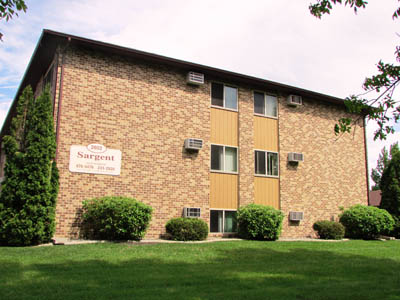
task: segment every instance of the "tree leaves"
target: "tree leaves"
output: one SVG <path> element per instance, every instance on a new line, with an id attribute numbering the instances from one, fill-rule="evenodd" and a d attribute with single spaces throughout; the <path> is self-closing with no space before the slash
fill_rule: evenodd
<path id="1" fill-rule="evenodd" d="M 309 9 L 312 15 L 313 15 L 318 18 L 321 18 L 323 14 L 329 14 L 333 7 L 332 4 L 336 5 L 337 4 L 342 4 L 343 2 L 342 0 L 317 0 L 319 1 L 315 4 L 310 4 Z M 357 13 L 358 9 L 361 8 L 365 8 L 368 3 L 367 1 L 359 0 L 346 0 L 344 1 L 345 6 L 349 5 L 352 9 L 353 8 L 355 13 Z"/>
<path id="2" fill-rule="evenodd" d="M 400 65 L 385 63 L 381 60 L 377 63 L 378 74 L 366 78 L 363 84 L 363 89 L 367 92 L 362 95 L 352 95 L 346 98 L 345 103 L 348 113 L 362 115 L 354 120 L 348 117 L 339 119 L 334 128 L 335 134 L 350 132 L 352 125 L 359 121 L 361 117 L 370 120 L 376 121 L 378 128 L 374 133 L 374 140 L 378 139 L 385 140 L 388 134 L 394 133 L 393 122 L 397 124 L 400 120 L 400 106 L 394 96 L 394 92 L 400 82 Z M 312 15 L 320 19 L 323 14 L 329 14 L 335 4 L 342 4 L 343 0 L 318 0 L 317 4 L 310 4 L 309 8 Z M 357 14 L 357 8 L 365 8 L 368 2 L 361 0 L 345 0 L 343 4 L 351 6 Z M 400 46 L 397 46 L 395 52 L 396 61 L 400 63 Z M 370 99 L 362 97 L 369 93 L 375 93 L 377 97 Z M 400 6 L 394 13 L 392 17 L 394 19 L 398 18 L 400 14 Z"/>
<path id="3" fill-rule="evenodd" d="M 22 11 L 26 13 L 27 7 L 24 0 L 0 0 L 0 22 L 3 18 L 4 19 L 8 22 L 9 20 L 13 18 L 14 15 L 18 17 L 18 11 Z M 0 41 L 2 41 L 3 34 L 0 31 Z"/>

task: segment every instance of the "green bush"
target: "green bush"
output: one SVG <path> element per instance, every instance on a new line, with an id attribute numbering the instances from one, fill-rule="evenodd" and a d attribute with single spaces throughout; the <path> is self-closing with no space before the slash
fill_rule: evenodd
<path id="1" fill-rule="evenodd" d="M 382 195 L 381 199 L 380 208 L 387 210 L 391 215 L 395 216 L 400 217 L 400 152 L 393 153 L 393 155 L 388 165 L 384 168 L 381 180 L 380 185 L 382 191 Z"/>
<path id="2" fill-rule="evenodd" d="M 263 240 L 278 240 L 282 228 L 283 214 L 281 211 L 269 206 L 260 205 L 254 204 L 249 204 L 251 205 L 244 206 L 238 209 L 237 215 L 238 229 L 238 233 L 239 237 L 246 239 Z"/>
<path id="3" fill-rule="evenodd" d="M 385 210 L 370 206 L 356 205 L 346 210 L 342 213 L 340 217 L 340 221 L 345 227 L 345 236 L 350 238 L 361 239 L 372 239 L 376 238 L 380 235 L 390 231 L 393 229 L 394 221 L 391 215 Z"/>
<path id="4" fill-rule="evenodd" d="M 343 239 L 345 232 L 345 230 L 344 226 L 340 223 L 332 221 L 322 220 L 324 221 L 318 221 L 314 223 L 313 228 L 318 234 L 320 239 L 331 239 L 338 240 Z"/>
<path id="5" fill-rule="evenodd" d="M 2 140 L 6 157 L 4 180 L 1 184 L 0 205 L 0 245 L 15 246 L 24 246 L 35 245 L 50 242 L 55 230 L 55 209 L 58 190 L 58 171 L 54 161 L 56 149 L 56 145 L 52 112 L 52 102 L 48 86 L 40 96 L 35 99 L 32 90 L 29 85 L 24 90 L 17 103 L 15 115 L 12 119 L 9 134 L 4 136 Z"/>
<path id="6" fill-rule="evenodd" d="M 389 232 L 389 236 L 392 236 L 396 238 L 396 239 L 400 239 L 400 218 L 392 215 L 393 218 L 395 223 L 394 222 L 393 230 Z"/>
<path id="7" fill-rule="evenodd" d="M 209 230 L 206 222 L 201 219 L 193 218 L 173 218 L 168 221 L 166 225 L 166 230 L 171 236 L 173 240 L 181 241 L 185 241 L 204 240 L 207 238 Z"/>
<path id="8" fill-rule="evenodd" d="M 86 237 L 91 238 L 109 240 L 141 240 L 144 236 L 151 219 L 152 208 L 132 198 L 122 197 L 104 197 L 83 201 L 83 230 Z"/>

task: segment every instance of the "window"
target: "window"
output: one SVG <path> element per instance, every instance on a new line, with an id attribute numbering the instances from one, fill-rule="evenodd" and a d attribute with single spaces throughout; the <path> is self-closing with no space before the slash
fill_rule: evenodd
<path id="1" fill-rule="evenodd" d="M 274 152 L 255 150 L 255 174 L 259 175 L 272 176 L 278 176 L 278 153 Z"/>
<path id="2" fill-rule="evenodd" d="M 210 210 L 210 232 L 224 232 L 222 233 L 231 232 L 236 232 L 237 230 L 236 211 L 222 210 Z"/>
<path id="3" fill-rule="evenodd" d="M 215 83 L 213 82 L 211 86 L 211 98 L 212 98 L 211 102 L 212 106 L 217 106 L 229 109 L 236 110 L 237 110 L 237 88 L 232 87 L 224 85 L 219 83 Z"/>
<path id="4" fill-rule="evenodd" d="M 278 97 L 259 92 L 254 92 L 254 113 L 260 115 L 271 117 L 276 117 L 278 116 L 277 111 L 277 98 Z"/>
<path id="5" fill-rule="evenodd" d="M 218 145 L 211 145 L 211 170 L 216 171 L 235 173 L 237 172 L 237 148 L 233 147 Z"/>

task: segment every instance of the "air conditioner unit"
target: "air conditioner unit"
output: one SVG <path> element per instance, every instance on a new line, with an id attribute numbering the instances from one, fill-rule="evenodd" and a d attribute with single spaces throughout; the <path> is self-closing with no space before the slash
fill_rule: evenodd
<path id="1" fill-rule="evenodd" d="M 204 83 L 204 74 L 200 73 L 192 72 L 193 71 L 189 72 L 188 72 L 187 76 L 186 81 L 188 84 L 197 85 L 203 85 Z"/>
<path id="2" fill-rule="evenodd" d="M 291 162 L 303 162 L 304 160 L 304 155 L 301 153 L 295 153 L 293 152 L 288 154 L 288 161 Z"/>
<path id="3" fill-rule="evenodd" d="M 199 139 L 191 138 L 187 138 L 189 139 L 185 139 L 184 146 L 186 150 L 195 150 L 197 151 L 201 149 L 203 144 L 203 140 Z"/>
<path id="4" fill-rule="evenodd" d="M 302 105 L 302 97 L 297 95 L 289 95 L 287 99 L 287 104 L 291 106 L 298 106 Z"/>
<path id="5" fill-rule="evenodd" d="M 186 218 L 196 218 L 200 217 L 200 213 L 201 209 L 199 208 L 188 207 L 184 207 L 183 216 Z"/>
<path id="6" fill-rule="evenodd" d="M 289 211 L 289 220 L 292 221 L 300 221 L 304 219 L 304 213 L 302 212 L 291 211 L 290 213 Z"/>

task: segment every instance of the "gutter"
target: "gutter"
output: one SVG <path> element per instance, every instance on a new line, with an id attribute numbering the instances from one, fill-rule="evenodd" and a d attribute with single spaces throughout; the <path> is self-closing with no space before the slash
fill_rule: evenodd
<path id="1" fill-rule="evenodd" d="M 64 48 L 61 52 L 62 58 L 60 75 L 59 90 L 59 96 L 57 110 L 56 134 L 56 154 L 55 161 L 57 162 L 58 157 L 59 153 L 59 138 L 61 119 L 62 106 L 63 90 L 63 81 L 64 75 L 65 57 L 66 51 L 69 46 L 71 41 L 71 37 L 68 37 L 67 45 Z"/>

